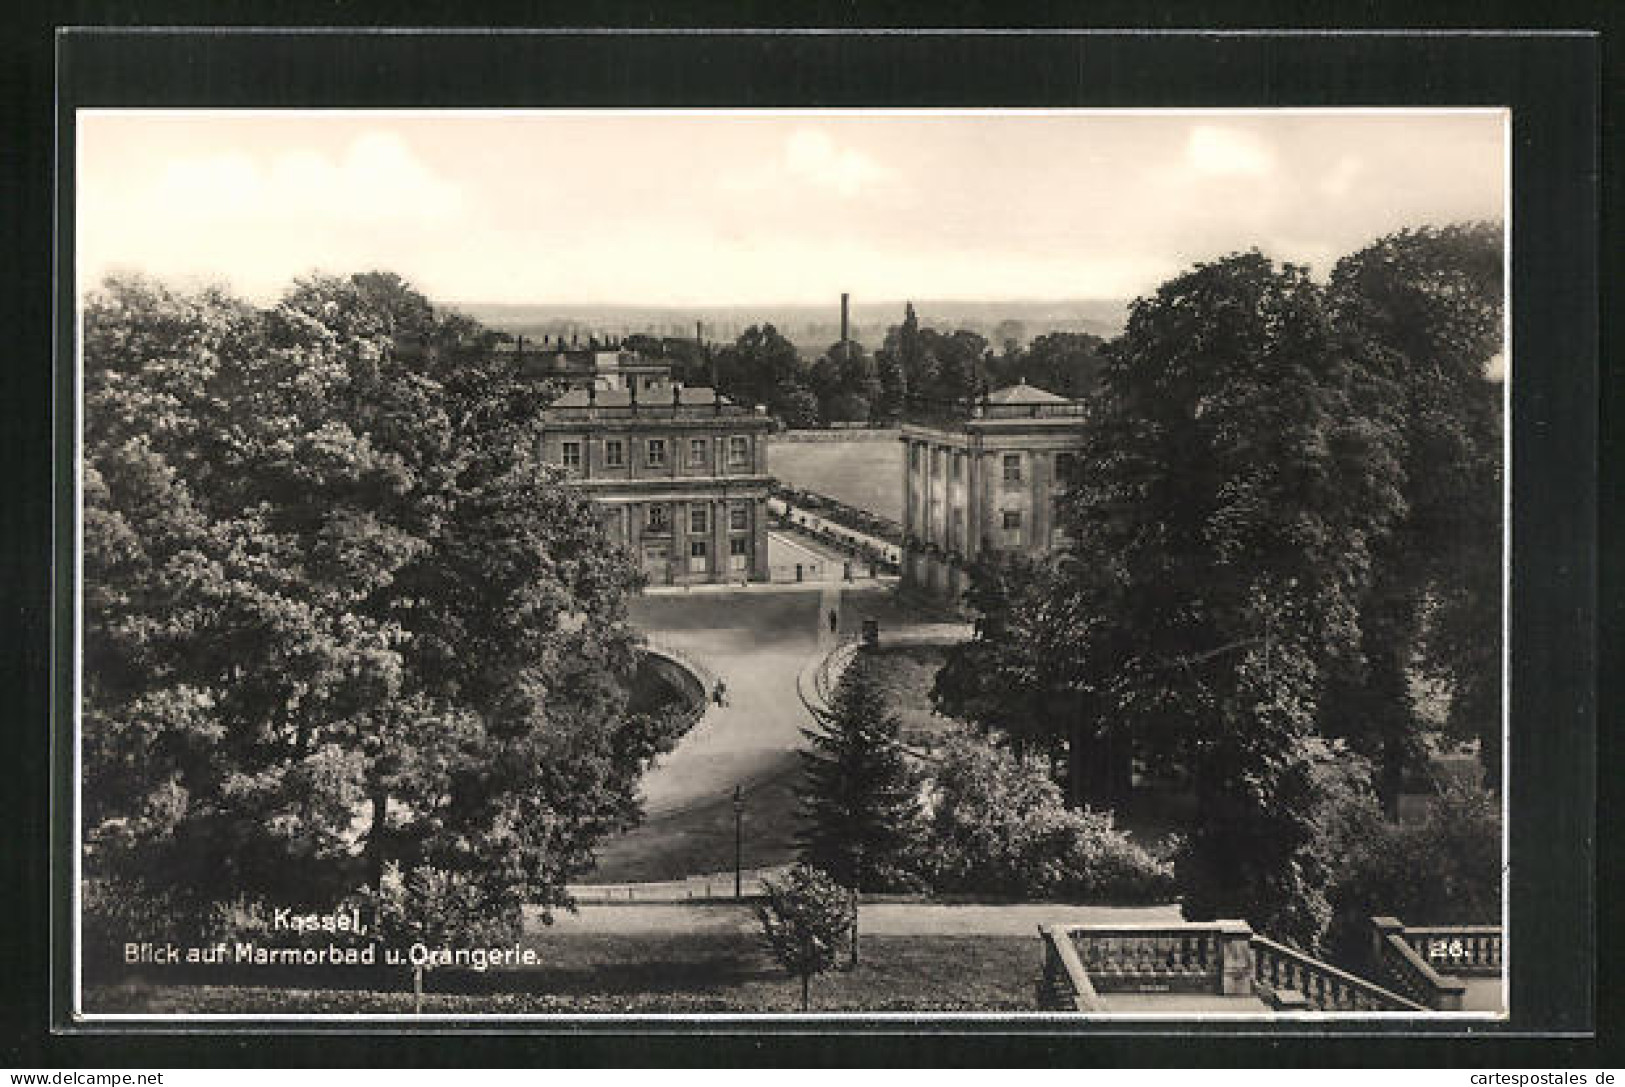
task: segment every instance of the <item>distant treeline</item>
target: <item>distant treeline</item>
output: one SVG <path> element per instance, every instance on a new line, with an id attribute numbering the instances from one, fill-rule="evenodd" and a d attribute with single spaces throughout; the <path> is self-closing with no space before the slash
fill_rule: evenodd
<path id="1" fill-rule="evenodd" d="M 902 323 L 889 329 L 880 348 L 872 352 L 851 340 L 834 342 L 811 362 L 771 323 L 748 327 L 731 345 L 701 345 L 693 339 L 635 334 L 626 338 L 625 347 L 672 361 L 674 378 L 690 385 L 712 385 L 738 402 L 763 404 L 789 427 L 812 427 L 854 422 L 889 423 L 901 418 L 910 403 L 937 405 L 963 402 L 992 389 L 1024 380 L 1064 396 L 1085 396 L 1094 385 L 1101 362 L 1102 338 L 1087 333 L 1057 332 L 1040 335 L 1024 347 L 1019 323 L 1007 322 L 1000 330 L 1008 334 L 997 347 L 980 334 L 963 328 L 947 332 L 921 326 L 912 305 L 908 305 Z"/>

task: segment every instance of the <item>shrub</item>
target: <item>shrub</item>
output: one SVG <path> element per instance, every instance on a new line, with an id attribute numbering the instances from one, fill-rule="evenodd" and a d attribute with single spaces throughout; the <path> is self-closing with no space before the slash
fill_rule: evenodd
<path id="1" fill-rule="evenodd" d="M 933 777 L 930 809 L 925 821 L 924 875 L 937 893 L 982 893 L 1022 898 L 1137 902 L 1167 900 L 1172 894 L 1172 868 L 1117 830 L 1110 812 L 1066 808 L 1062 793 L 1038 759 L 1022 758 L 963 732 L 948 742 Z"/>

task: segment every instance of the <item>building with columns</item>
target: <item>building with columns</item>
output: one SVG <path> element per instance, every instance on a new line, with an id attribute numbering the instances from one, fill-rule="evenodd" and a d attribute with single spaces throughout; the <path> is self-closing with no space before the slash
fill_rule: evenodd
<path id="1" fill-rule="evenodd" d="M 972 404 L 924 412 L 909 410 L 902 428 L 905 542 L 903 584 L 954 600 L 968 587 L 970 566 L 982 556 L 998 552 L 1040 556 L 1067 545 L 1055 518 L 1055 503 L 1071 475 L 1084 424 L 1084 405 L 1023 382 L 991 392 Z"/>
<path id="2" fill-rule="evenodd" d="M 776 424 L 763 410 L 738 405 L 711 389 L 664 384 L 642 393 L 638 388 L 572 388 L 543 411 L 542 455 L 602 507 L 609 532 L 630 548 L 653 585 L 769 580 L 767 437 Z"/>

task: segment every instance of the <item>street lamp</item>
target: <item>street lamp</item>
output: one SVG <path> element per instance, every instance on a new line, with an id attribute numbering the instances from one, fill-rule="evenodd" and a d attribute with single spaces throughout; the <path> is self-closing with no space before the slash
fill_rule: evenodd
<path id="1" fill-rule="evenodd" d="M 732 806 L 735 818 L 735 899 L 742 899 L 742 816 L 745 806 L 741 787 L 736 784 L 732 798 Z"/>

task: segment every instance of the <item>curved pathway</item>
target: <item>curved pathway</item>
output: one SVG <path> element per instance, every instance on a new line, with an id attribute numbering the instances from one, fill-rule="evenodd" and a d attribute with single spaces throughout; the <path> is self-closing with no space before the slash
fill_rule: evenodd
<path id="1" fill-rule="evenodd" d="M 729 695 L 727 705 L 710 704 L 701 720 L 644 777 L 642 786 L 646 815 L 653 818 L 714 801 L 734 788 L 776 775 L 792 764 L 803 739 L 800 731 L 813 721 L 796 693 L 795 678 L 805 663 L 835 644 L 826 619 L 831 607 L 839 611 L 841 590 L 832 584 L 818 593 L 748 594 L 644 597 L 635 606 L 633 619 L 654 642 L 673 647 L 722 679 Z"/>

